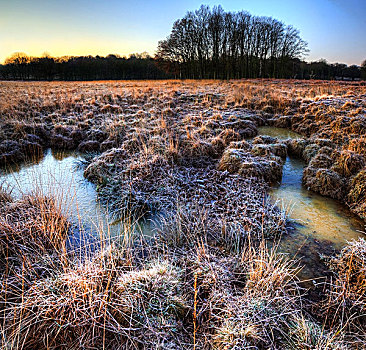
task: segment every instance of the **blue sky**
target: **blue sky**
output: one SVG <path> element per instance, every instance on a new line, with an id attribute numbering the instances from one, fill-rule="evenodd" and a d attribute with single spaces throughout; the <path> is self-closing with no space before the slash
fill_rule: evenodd
<path id="1" fill-rule="evenodd" d="M 309 45 L 310 53 L 305 59 L 309 61 L 323 58 L 331 62 L 344 62 L 348 64 L 360 64 L 366 57 L 366 0 L 306 0 L 302 1 L 279 0 L 273 1 L 247 0 L 197 1 L 193 0 L 179 1 L 157 0 L 153 1 L 139 0 L 88 0 L 0 0 L 0 62 L 15 52 L 23 52 L 35 56 L 47 52 L 54 56 L 96 54 L 105 55 L 112 53 L 127 55 L 131 53 L 147 51 L 154 54 L 158 41 L 165 38 L 169 33 L 175 20 L 182 17 L 189 10 L 196 10 L 202 3 L 212 6 L 220 4 L 227 11 L 246 10 L 255 15 L 271 16 L 299 29 L 302 37 Z"/>

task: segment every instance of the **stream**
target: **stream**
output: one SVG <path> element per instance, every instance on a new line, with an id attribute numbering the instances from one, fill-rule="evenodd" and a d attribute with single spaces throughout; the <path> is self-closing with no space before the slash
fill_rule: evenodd
<path id="1" fill-rule="evenodd" d="M 271 200 L 281 208 L 287 211 L 290 219 L 289 234 L 282 237 L 278 246 L 279 251 L 287 254 L 292 258 L 299 259 L 301 264 L 305 266 L 300 277 L 313 281 L 324 276 L 320 254 L 328 255 L 340 250 L 349 240 L 364 236 L 365 223 L 350 212 L 346 206 L 335 200 L 321 196 L 302 187 L 302 175 L 305 164 L 302 160 L 287 157 L 283 172 L 283 176 L 281 184 L 270 189 Z M 19 198 L 24 194 L 35 192 L 45 195 L 53 196 L 74 225 L 76 233 L 70 238 L 70 246 L 75 247 L 80 246 L 84 240 L 88 242 L 99 235 L 105 237 L 105 231 L 109 238 L 125 235 L 127 229 L 131 232 L 131 225 L 126 225 L 121 220 L 113 222 L 108 221 L 108 211 L 99 203 L 95 185 L 89 182 L 84 178 L 82 169 L 77 167 L 77 162 L 83 159 L 82 155 L 75 152 L 56 151 L 49 149 L 40 158 L 11 167 L 0 169 L 0 183 L 5 189 L 10 188 L 13 198 Z M 289 130 L 271 127 L 259 127 L 259 134 L 275 137 L 283 140 L 289 138 L 298 138 L 302 136 Z M 153 223 L 148 220 L 133 223 L 132 230 L 139 230 L 146 235 L 152 235 Z"/>
<path id="2" fill-rule="evenodd" d="M 365 237 L 365 223 L 349 210 L 347 206 L 338 201 L 318 194 L 306 189 L 302 184 L 302 174 L 306 165 L 305 161 L 291 157 L 287 157 L 283 170 L 282 183 L 270 189 L 269 194 L 278 207 L 288 212 L 290 220 L 289 234 L 282 237 L 278 246 L 279 251 L 287 254 L 292 258 L 298 259 L 304 267 L 300 274 L 301 278 L 312 280 L 323 277 L 326 267 L 320 255 L 330 255 L 343 248 L 348 241 L 361 237 Z M 281 140 L 301 138 L 302 136 L 290 130 L 266 126 L 259 128 L 259 135 L 265 135 L 276 137 Z"/>
<path id="3" fill-rule="evenodd" d="M 40 158 L 5 168 L 0 169 L 0 184 L 5 189 L 9 189 L 13 198 L 18 199 L 27 194 L 35 193 L 53 197 L 74 226 L 73 233 L 69 238 L 69 247 L 75 249 L 81 246 L 87 246 L 103 236 L 103 240 L 124 236 L 132 230 L 138 230 L 147 235 L 151 235 L 151 221 L 147 220 L 126 223 L 119 220 L 109 221 L 108 211 L 98 200 L 96 186 L 84 178 L 82 168 L 77 166 L 80 161 L 84 159 L 80 153 L 68 151 L 60 151 L 47 149 Z"/>

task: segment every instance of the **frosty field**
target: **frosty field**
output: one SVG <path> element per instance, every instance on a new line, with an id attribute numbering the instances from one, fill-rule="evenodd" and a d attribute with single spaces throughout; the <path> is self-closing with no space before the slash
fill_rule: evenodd
<path id="1" fill-rule="evenodd" d="M 1 347 L 12 349 L 308 349 L 364 349 L 366 342 L 366 248 L 365 233 L 366 207 L 366 84 L 359 82 L 258 80 L 199 81 L 0 82 L 0 262 L 1 266 L 0 325 Z"/>

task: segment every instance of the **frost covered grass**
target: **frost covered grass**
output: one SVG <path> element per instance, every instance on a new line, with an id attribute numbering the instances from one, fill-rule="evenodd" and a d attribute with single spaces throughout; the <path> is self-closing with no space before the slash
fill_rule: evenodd
<path id="1" fill-rule="evenodd" d="M 17 349 L 191 349 L 333 349 L 362 348 L 365 344 L 364 316 L 365 312 L 365 240 L 352 242 L 331 261 L 331 276 L 324 286 L 329 293 L 310 304 L 306 290 L 301 288 L 297 274 L 301 266 L 266 246 L 266 240 L 275 239 L 286 233 L 286 216 L 267 199 L 267 185 L 281 181 L 284 160 L 288 154 L 303 158 L 307 163 L 303 181 L 312 190 L 345 201 L 358 216 L 365 217 L 365 185 L 366 87 L 360 83 L 269 80 L 247 80 L 243 81 L 85 82 L 0 82 L 0 164 L 18 163 L 46 148 L 75 149 L 89 155 L 83 163 L 85 177 L 96 184 L 99 196 L 116 217 L 133 218 L 149 215 L 160 215 L 158 228 L 150 239 L 130 232 L 120 240 L 106 240 L 97 251 L 73 255 L 65 248 L 71 226 L 54 199 L 35 194 L 16 201 L 4 189 L 0 189 L 0 263 L 2 267 L 0 309 L 2 347 Z M 264 124 L 288 128 L 303 134 L 303 139 L 282 141 L 271 137 L 257 136 L 258 128 Z M 325 323 L 319 316 L 326 315 Z"/>
<path id="2" fill-rule="evenodd" d="M 264 239 L 253 241 L 249 239 L 239 247 L 233 237 L 214 241 L 203 216 L 195 217 L 195 225 L 181 213 L 176 219 L 176 237 L 165 224 L 150 243 L 137 233 L 128 239 L 116 240 L 81 258 L 69 253 L 57 245 L 41 244 L 38 239 L 56 231 L 47 226 L 39 227 L 39 223 L 34 223 L 38 248 L 33 259 L 29 259 L 29 248 L 34 243 L 30 237 L 26 244 L 19 244 L 18 239 L 13 236 L 1 241 L 3 251 L 9 249 L 1 280 L 0 313 L 2 347 L 13 349 L 156 349 L 157 344 L 162 349 L 209 349 L 256 348 L 347 349 L 356 344 L 355 336 L 349 338 L 338 330 L 340 323 L 325 324 L 313 317 L 306 305 L 306 291 L 300 287 L 297 273 L 301 267 L 295 262 L 267 247 Z M 363 293 L 362 271 L 365 267 L 365 260 L 362 256 L 365 242 L 352 243 L 337 259 L 346 259 L 353 272 L 346 277 L 353 301 L 364 306 L 355 293 Z M 31 206 L 24 207 L 25 198 L 14 203 L 13 227 L 23 234 L 30 229 L 32 222 L 20 219 L 44 208 L 41 200 Z M 57 220 L 53 227 L 58 227 L 60 246 L 65 244 L 64 224 Z M 44 213 L 46 224 L 59 215 L 48 206 Z M 354 321 L 355 311 L 351 308 L 348 322 Z M 358 259 L 353 264 L 350 254 L 357 254 Z M 326 304 L 330 309 L 335 301 Z M 10 250 L 17 243 L 17 251 Z M 9 205 L 2 203 L 4 211 Z M 14 256 L 18 264 L 11 262 Z M 339 260 L 339 266 L 346 266 Z"/>
<path id="3" fill-rule="evenodd" d="M 338 325 L 339 329 L 346 333 L 359 344 L 365 344 L 366 340 L 366 245 L 366 240 L 360 237 L 358 240 L 352 241 L 336 256 L 329 260 L 329 264 L 334 273 L 334 277 L 329 284 L 327 292 L 328 298 L 324 302 L 323 309 L 327 319 L 327 323 L 332 326 Z"/>

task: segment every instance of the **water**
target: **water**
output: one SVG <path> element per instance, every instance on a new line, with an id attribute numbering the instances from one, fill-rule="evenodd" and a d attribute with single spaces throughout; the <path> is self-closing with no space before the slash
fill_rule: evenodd
<path id="1" fill-rule="evenodd" d="M 302 160 L 287 158 L 283 171 L 283 178 L 280 186 L 270 190 L 270 194 L 273 198 L 289 209 L 290 218 L 300 224 L 298 230 L 305 235 L 312 236 L 319 240 L 326 240 L 332 243 L 337 249 L 342 247 L 345 243 L 351 239 L 356 239 L 363 235 L 360 231 L 364 229 L 364 223 L 349 211 L 346 206 L 335 200 L 317 194 L 308 190 L 302 186 L 302 175 L 305 164 Z"/>
<path id="2" fill-rule="evenodd" d="M 263 126 L 258 128 L 258 135 L 264 135 L 268 136 L 275 137 L 281 140 L 290 139 L 295 139 L 302 138 L 303 136 L 293 131 L 288 129 L 275 127 L 267 126 Z"/>
<path id="3" fill-rule="evenodd" d="M 146 234 L 151 231 L 150 222 L 148 221 L 141 225 L 141 222 L 129 223 L 118 221 L 110 222 L 108 212 L 101 204 L 97 197 L 96 186 L 85 179 L 83 175 L 83 170 L 77 167 L 77 162 L 83 159 L 82 155 L 76 152 L 56 151 L 49 149 L 42 156 L 36 159 L 6 168 L 0 169 L 0 183 L 3 187 L 11 190 L 12 197 L 16 199 L 32 192 L 54 197 L 61 208 L 63 212 L 74 225 L 74 235 L 70 237 L 70 245 L 75 246 L 92 241 L 103 236 L 104 238 L 120 236 L 124 235 L 132 226 L 135 230 L 139 230 Z"/>
<path id="4" fill-rule="evenodd" d="M 291 158 L 287 158 L 283 171 L 283 177 L 280 186 L 270 189 L 270 196 L 277 205 L 288 210 L 291 224 L 290 233 L 282 237 L 279 244 L 279 250 L 293 257 L 299 258 L 301 262 L 305 267 L 302 274 L 304 278 L 312 279 L 323 276 L 326 268 L 320 258 L 320 254 L 329 255 L 342 248 L 349 240 L 364 236 L 365 224 L 349 211 L 346 206 L 337 201 L 315 194 L 302 186 L 302 175 L 305 165 L 303 161 Z M 22 164 L 5 169 L 0 169 L 0 183 L 11 188 L 13 197 L 19 198 L 23 195 L 34 191 L 55 197 L 59 202 L 63 210 L 75 226 L 75 233 L 70 239 L 71 246 L 77 246 L 91 237 L 120 237 L 125 235 L 127 229 L 131 232 L 130 223 L 120 221 L 110 222 L 108 212 L 98 201 L 95 185 L 85 180 L 82 169 L 76 169 L 76 162 L 83 159 L 82 155 L 75 152 L 59 152 L 48 149 L 42 157 Z M 300 135 L 285 129 L 270 127 L 261 127 L 258 133 L 283 139 L 301 137 Z M 150 237 L 154 226 L 150 221 L 140 221 L 132 224 L 133 230 L 137 230 Z"/>
<path id="5" fill-rule="evenodd" d="M 302 184 L 302 178 L 303 170 L 306 165 L 304 161 L 298 159 L 287 157 L 283 170 L 283 175 L 281 184 L 270 189 L 269 194 L 279 207 L 287 210 L 293 227 L 289 234 L 282 237 L 279 246 L 279 250 L 299 259 L 305 266 L 302 272 L 302 277 L 313 279 L 322 276 L 326 268 L 320 254 L 328 255 L 340 250 L 350 240 L 365 236 L 365 223 L 351 212 L 346 206 L 338 201 L 317 194 L 306 189 Z M 260 128 L 260 134 L 285 139 L 289 136 L 297 138 L 301 136 L 285 129 L 270 127 Z"/>

